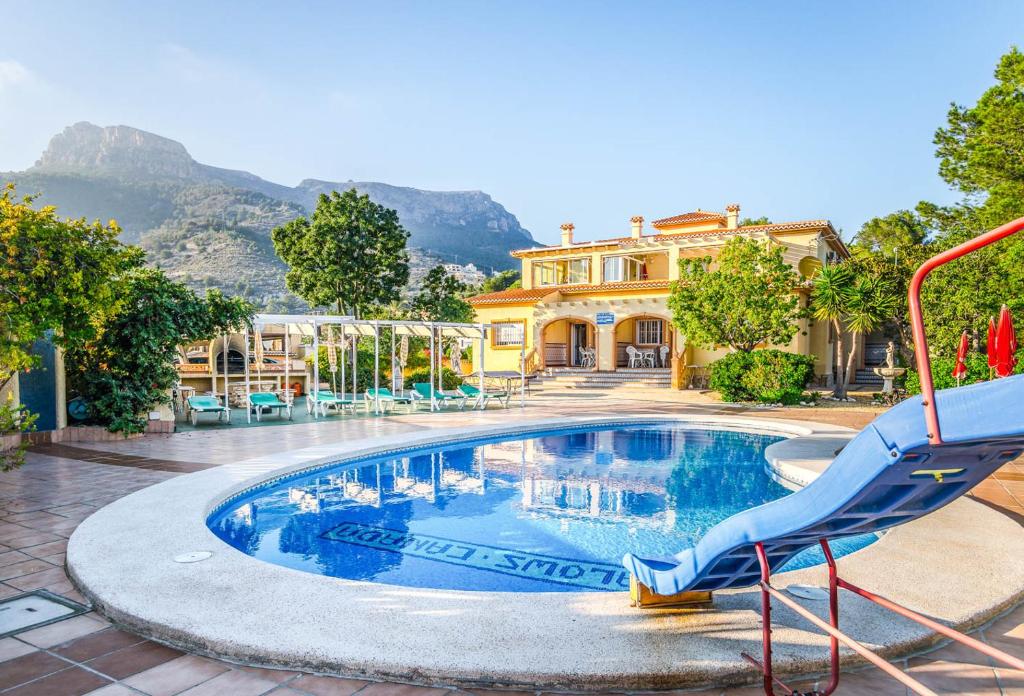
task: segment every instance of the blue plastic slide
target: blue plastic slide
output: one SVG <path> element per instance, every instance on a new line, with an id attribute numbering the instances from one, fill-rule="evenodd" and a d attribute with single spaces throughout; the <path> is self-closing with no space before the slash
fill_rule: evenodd
<path id="1" fill-rule="evenodd" d="M 695 546 L 672 557 L 649 559 L 627 554 L 623 560 L 625 567 L 656 594 L 667 595 L 688 590 L 713 590 L 756 585 L 760 579 L 760 569 L 753 544 L 763 542 L 771 569 L 777 569 L 800 551 L 825 538 L 834 538 L 883 530 L 919 518 L 953 501 L 1024 450 L 1024 374 L 935 393 L 943 443 L 936 447 L 929 444 L 920 396 L 908 399 L 882 415 L 857 435 L 817 480 L 789 496 L 734 515 L 712 528 Z"/>

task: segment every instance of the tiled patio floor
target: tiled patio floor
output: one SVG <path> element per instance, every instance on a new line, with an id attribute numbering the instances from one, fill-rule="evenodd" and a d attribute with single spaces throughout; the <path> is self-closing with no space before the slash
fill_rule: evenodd
<path id="1" fill-rule="evenodd" d="M 381 419 L 333 420 L 323 423 L 268 428 L 189 433 L 94 445 L 40 447 L 31 452 L 26 467 L 0 476 L 0 598 L 42 588 L 82 603 L 62 569 L 67 539 L 78 524 L 96 509 L 133 491 L 183 473 L 263 453 L 268 446 L 284 450 L 348 437 L 409 431 L 467 422 L 494 422 L 509 418 L 508 410 L 482 413 L 422 414 Z M 128 695 L 172 696 L 285 694 L 385 696 L 470 693 L 456 689 L 416 687 L 243 667 L 183 653 L 117 629 L 93 612 L 0 639 L 0 695 L 13 696 Z M 939 694 L 1024 695 L 1024 673 L 994 668 L 989 661 L 959 647 L 947 647 L 898 663 Z M 668 412 L 720 412 L 720 405 L 653 400 L 639 396 L 632 401 L 619 398 L 534 400 L 528 416 Z M 1024 520 L 1024 466 L 1012 463 L 975 490 L 975 496 Z M 1024 610 L 1023 606 L 976 632 L 976 637 L 1018 656 L 1024 656 Z M 873 670 L 844 675 L 839 695 L 907 694 L 904 688 Z M 830 409 L 757 411 L 755 415 L 812 419 L 859 427 L 871 419 L 871 413 Z M 756 696 L 758 688 L 711 689 L 695 693 L 735 696 Z"/>

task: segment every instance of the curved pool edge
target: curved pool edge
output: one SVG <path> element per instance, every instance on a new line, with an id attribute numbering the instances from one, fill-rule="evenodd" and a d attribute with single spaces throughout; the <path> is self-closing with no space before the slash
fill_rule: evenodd
<path id="1" fill-rule="evenodd" d="M 78 588 L 112 621 L 156 640 L 197 653 L 243 663 L 361 677 L 425 683 L 583 689 L 688 687 L 748 682 L 753 675 L 737 653 L 759 647 L 758 594 L 750 589 L 717 594 L 715 611 L 642 611 L 631 609 L 622 593 L 493 593 L 414 589 L 312 575 L 256 560 L 220 542 L 204 524 L 209 513 L 226 499 L 261 482 L 339 459 L 337 442 L 185 475 L 132 494 L 100 510 L 81 525 L 69 543 L 67 569 Z M 974 501 L 963 500 L 930 517 L 894 530 L 871 546 L 841 561 L 845 577 L 957 626 L 975 626 L 1017 602 L 1024 593 L 1024 533 L 1016 523 Z M 642 416 L 525 420 L 517 425 L 438 429 L 393 437 L 347 441 L 347 459 L 386 453 L 396 446 L 420 446 L 466 438 L 525 434 L 562 425 L 599 425 L 611 423 L 674 422 L 764 431 L 799 437 L 848 433 L 848 429 L 807 423 L 727 416 Z M 855 597 L 843 597 L 844 629 L 893 656 L 919 650 L 935 640 L 928 632 L 883 613 Z M 783 671 L 810 673 L 823 669 L 827 642 L 786 611 L 776 611 L 779 666 Z M 824 569 L 810 568 L 776 576 L 779 587 L 793 582 L 824 584 Z M 189 565 L 173 563 L 174 555 L 195 550 L 214 550 L 211 560 Z M 941 569 L 958 566 L 976 568 L 970 578 Z M 929 543 L 937 537 L 950 542 L 950 549 Z"/>

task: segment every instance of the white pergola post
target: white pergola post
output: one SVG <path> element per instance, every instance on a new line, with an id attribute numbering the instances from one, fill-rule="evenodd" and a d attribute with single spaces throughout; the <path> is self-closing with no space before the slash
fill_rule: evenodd
<path id="1" fill-rule="evenodd" d="M 346 375 L 347 338 L 345 333 L 344 326 L 340 326 L 340 344 L 342 347 L 342 357 L 340 361 L 341 373 L 341 398 L 344 399 L 346 395 L 347 389 L 345 381 Z M 353 413 L 355 408 L 354 402 L 355 400 L 355 394 L 353 391 Z"/>
<path id="2" fill-rule="evenodd" d="M 351 354 L 352 366 L 353 392 L 352 390 L 353 405 L 355 403 L 358 397 L 357 381 L 358 373 L 358 364 L 357 360 L 358 356 L 359 332 L 357 330 L 353 337 Z M 352 408 L 355 409 L 355 404 Z"/>
<path id="3" fill-rule="evenodd" d="M 390 380 L 389 391 L 397 392 L 398 391 L 395 387 L 395 351 L 396 327 L 394 323 L 391 324 L 390 339 L 391 344 L 390 357 L 389 380 Z"/>
<path id="4" fill-rule="evenodd" d="M 433 323 L 429 323 L 430 333 L 430 387 L 429 391 L 430 395 L 430 410 L 435 411 L 435 397 L 434 393 L 435 375 L 435 361 L 436 357 L 435 346 L 435 333 Z"/>
<path id="5" fill-rule="evenodd" d="M 290 386 L 289 382 L 290 374 L 290 363 L 291 359 L 290 352 L 290 346 L 289 325 L 285 322 L 284 327 L 285 332 L 284 339 L 285 365 L 284 386 L 282 391 L 285 400 L 288 402 Z M 292 393 L 291 399 L 291 403 L 294 408 L 294 393 Z"/>
<path id="6" fill-rule="evenodd" d="M 526 387 L 525 374 L 525 341 L 526 337 L 525 324 L 521 344 L 521 366 L 520 374 L 521 378 L 520 389 L 520 408 L 525 407 L 525 391 Z"/>
<path id="7" fill-rule="evenodd" d="M 379 415 L 380 411 L 379 380 L 379 321 L 375 319 L 373 323 L 374 333 L 374 405 L 375 413 Z"/>
<path id="8" fill-rule="evenodd" d="M 224 373 L 224 404 L 230 411 L 229 394 L 229 387 L 228 380 L 229 372 L 228 361 L 229 339 L 228 335 L 223 335 L 223 349 L 222 349 Z"/>
<path id="9" fill-rule="evenodd" d="M 313 400 L 313 407 L 312 407 L 314 419 L 318 417 L 319 404 L 318 400 L 319 386 L 319 339 L 318 328 L 315 318 L 312 322 L 313 334 L 313 351 L 314 355 L 313 368 L 314 385 L 312 390 L 309 390 L 310 396 Z"/>
<path id="10" fill-rule="evenodd" d="M 479 329 L 480 333 L 479 348 L 479 364 L 478 373 L 480 394 L 478 407 L 482 410 L 484 409 L 486 400 L 484 396 L 485 388 L 485 367 L 484 363 L 485 343 L 485 331 L 484 324 L 480 322 Z"/>
<path id="11" fill-rule="evenodd" d="M 250 376 L 249 359 L 250 355 L 249 346 L 249 335 L 248 326 L 245 326 L 243 334 L 245 343 L 244 362 L 245 389 L 246 393 L 245 404 L 244 404 L 247 416 L 247 423 L 251 423 L 250 392 Z"/>

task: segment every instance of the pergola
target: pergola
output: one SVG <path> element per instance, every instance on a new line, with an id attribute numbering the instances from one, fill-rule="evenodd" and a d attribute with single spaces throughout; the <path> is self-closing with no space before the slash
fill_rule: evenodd
<path id="1" fill-rule="evenodd" d="M 390 333 L 392 375 L 394 374 L 396 338 L 404 336 L 428 338 L 430 349 L 430 407 L 432 411 L 441 409 L 435 394 L 441 387 L 443 350 L 437 350 L 445 338 L 460 338 L 478 341 L 479 363 L 477 373 L 480 391 L 485 392 L 485 378 L 490 377 L 509 379 L 518 377 L 520 385 L 520 406 L 525 406 L 525 346 L 521 347 L 520 372 L 486 372 L 484 366 L 484 344 L 490 324 L 394 320 L 368 320 L 345 316 L 317 315 L 257 314 L 252 323 L 254 337 L 270 326 L 284 327 L 285 385 L 290 380 L 290 338 L 292 334 L 311 337 L 313 349 L 313 391 L 319 390 L 320 380 L 320 329 L 328 326 L 340 336 L 339 342 L 343 343 L 351 337 L 374 337 L 374 413 L 381 414 L 380 385 L 380 339 L 382 331 Z M 252 415 L 248 400 L 251 392 L 250 345 L 250 328 L 246 327 L 243 332 L 245 346 L 244 355 L 247 422 L 251 422 Z M 354 344 L 351 357 L 353 403 L 357 400 L 358 390 L 357 348 Z M 346 360 L 341 360 L 341 397 L 345 397 Z M 228 336 L 224 335 L 223 353 L 227 375 Z M 228 381 L 225 377 L 224 390 L 225 405 L 229 398 Z M 256 345 L 256 359 L 262 361 L 262 345 Z M 481 398 L 477 407 L 484 408 L 485 400 Z M 312 412 L 314 418 L 318 417 L 315 407 Z"/>

